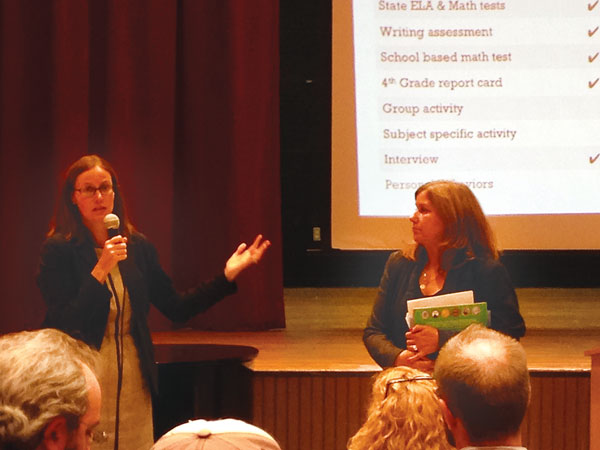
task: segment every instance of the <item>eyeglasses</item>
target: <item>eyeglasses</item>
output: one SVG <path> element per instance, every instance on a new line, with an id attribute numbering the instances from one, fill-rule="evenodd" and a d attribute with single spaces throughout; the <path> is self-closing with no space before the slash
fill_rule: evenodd
<path id="1" fill-rule="evenodd" d="M 95 196 L 97 191 L 103 196 L 113 193 L 113 185 L 106 183 L 98 187 L 90 186 L 86 186 L 81 189 L 73 189 L 76 191 L 80 192 L 81 195 L 86 198 L 90 198 Z"/>
<path id="2" fill-rule="evenodd" d="M 384 398 L 387 398 L 389 391 L 390 385 L 399 383 L 415 381 L 428 380 L 433 380 L 433 377 L 429 376 L 416 376 L 418 377 L 410 378 L 397 378 L 391 379 L 387 381 L 386 386 L 385 394 Z"/>

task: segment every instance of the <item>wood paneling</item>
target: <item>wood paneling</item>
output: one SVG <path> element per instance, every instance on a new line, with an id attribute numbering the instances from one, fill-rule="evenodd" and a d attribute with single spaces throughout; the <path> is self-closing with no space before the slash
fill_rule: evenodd
<path id="1" fill-rule="evenodd" d="M 283 450 L 345 450 L 348 439 L 358 430 L 365 419 L 370 394 L 372 374 L 333 373 L 254 373 L 253 423 L 271 433 L 279 442 Z M 542 372 L 531 374 L 532 392 L 531 404 L 522 425 L 523 443 L 529 450 L 589 450 L 589 373 Z"/>
<path id="2" fill-rule="evenodd" d="M 600 450 L 600 347 L 599 347 L 585 351 L 585 355 L 592 358 L 592 368 L 590 386 L 590 397 L 591 401 L 590 414 L 590 450 Z"/>
<path id="3" fill-rule="evenodd" d="M 532 388 L 532 400 L 522 428 L 524 442 L 529 450 L 544 449 L 587 450 L 589 446 L 589 409 L 590 403 L 589 392 L 590 380 L 589 373 L 572 374 L 556 372 L 557 373 L 534 373 L 531 378 Z"/>
<path id="4" fill-rule="evenodd" d="M 284 450 L 327 449 L 345 449 L 349 438 L 360 426 L 365 417 L 365 411 L 370 391 L 371 375 L 358 376 L 351 374 L 343 374 L 339 375 L 306 373 L 300 374 L 265 374 L 255 373 L 254 380 L 253 410 L 254 412 L 253 423 L 274 435 Z M 268 394 L 276 390 L 278 404 L 273 403 L 273 396 Z"/>

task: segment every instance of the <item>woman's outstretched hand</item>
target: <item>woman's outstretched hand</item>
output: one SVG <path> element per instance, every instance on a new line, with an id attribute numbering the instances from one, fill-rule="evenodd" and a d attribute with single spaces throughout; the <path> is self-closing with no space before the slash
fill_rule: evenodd
<path id="1" fill-rule="evenodd" d="M 269 240 L 263 240 L 263 236 L 259 234 L 255 239 L 251 246 L 248 247 L 245 243 L 240 244 L 237 249 L 226 262 L 224 273 L 228 281 L 232 281 L 245 269 L 250 266 L 258 263 L 261 259 L 264 253 L 271 244 Z"/>

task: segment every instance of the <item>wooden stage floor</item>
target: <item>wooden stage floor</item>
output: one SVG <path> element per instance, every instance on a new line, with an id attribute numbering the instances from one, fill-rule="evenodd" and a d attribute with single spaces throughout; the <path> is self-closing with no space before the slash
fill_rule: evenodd
<path id="1" fill-rule="evenodd" d="M 216 344 L 253 346 L 259 350 L 258 356 L 248 365 L 255 372 L 371 372 L 379 370 L 366 351 L 362 342 L 362 330 L 370 312 L 377 288 L 286 288 L 284 292 L 286 319 L 287 325 L 285 329 L 256 332 L 212 332 L 193 330 L 179 330 L 175 332 L 153 332 L 153 339 L 156 344 Z M 527 352 L 531 372 L 590 372 L 591 363 L 584 351 L 600 346 L 600 289 L 549 289 L 528 288 L 517 290 L 521 311 L 527 326 L 527 333 L 522 342 Z"/>
<path id="2" fill-rule="evenodd" d="M 214 344 L 255 347 L 259 352 L 248 365 L 251 381 L 249 415 L 251 422 L 272 434 L 284 450 L 345 450 L 347 442 L 364 421 L 371 387 L 372 375 L 381 369 L 371 360 L 362 343 L 362 331 L 370 312 L 376 288 L 296 288 L 284 290 L 287 328 L 260 332 L 213 332 L 186 330 L 152 333 L 158 351 L 162 348 L 171 351 L 173 344 L 181 344 L 201 361 L 206 349 Z M 600 289 L 520 289 L 517 293 L 528 330 L 522 342 L 527 352 L 532 384 L 532 400 L 521 429 L 525 446 L 531 450 L 589 450 L 590 380 L 591 361 L 583 352 L 600 347 Z M 197 380 L 195 385 L 198 390 L 207 384 Z M 199 349 L 190 348 L 187 344 L 202 344 Z M 206 396 L 197 400 L 198 405 L 206 402 Z"/>

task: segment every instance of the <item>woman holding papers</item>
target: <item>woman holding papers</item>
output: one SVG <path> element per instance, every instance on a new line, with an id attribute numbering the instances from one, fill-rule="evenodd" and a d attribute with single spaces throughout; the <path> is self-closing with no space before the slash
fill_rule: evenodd
<path id="1" fill-rule="evenodd" d="M 405 252 L 399 251 L 391 254 L 386 264 L 372 312 L 364 332 L 363 339 L 367 349 L 375 361 L 383 367 L 403 365 L 431 372 L 436 351 L 450 338 L 452 333 L 424 325 L 416 325 L 409 329 L 406 322 L 407 300 L 450 293 L 473 290 L 475 302 L 486 302 L 491 315 L 490 327 L 518 339 L 525 334 L 525 325 L 519 310 L 518 300 L 507 271 L 498 259 L 499 255 L 492 231 L 475 196 L 465 184 L 448 181 L 434 181 L 421 186 L 415 193 L 416 211 L 411 218 L 414 241 L 414 245 Z"/>

